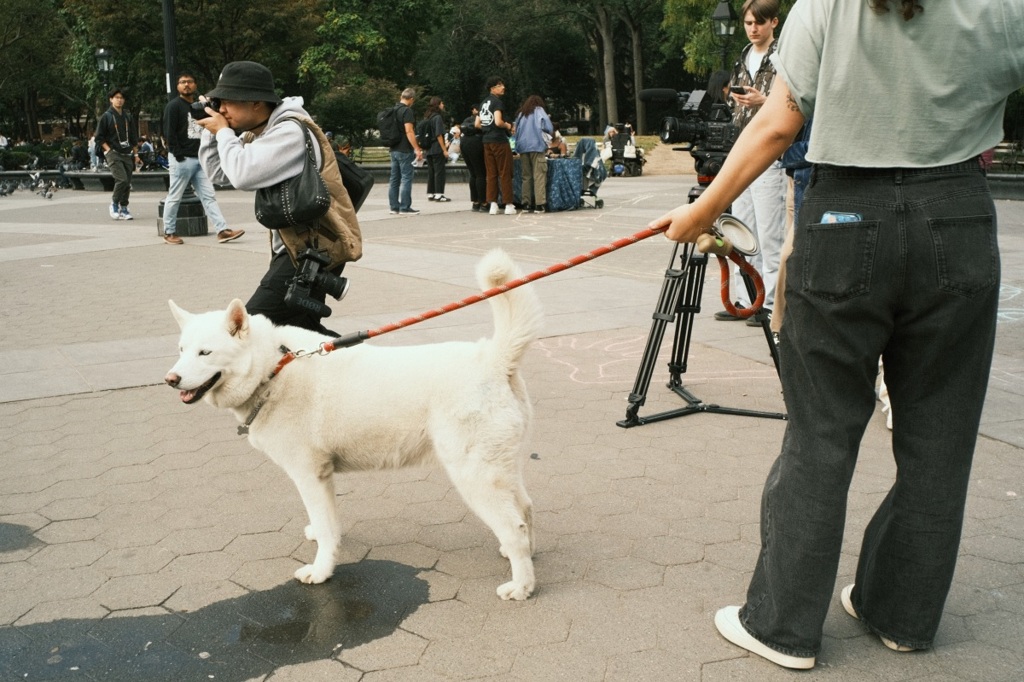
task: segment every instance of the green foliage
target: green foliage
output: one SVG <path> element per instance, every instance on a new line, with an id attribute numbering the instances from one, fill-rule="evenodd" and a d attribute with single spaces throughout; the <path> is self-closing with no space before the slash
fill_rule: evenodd
<path id="1" fill-rule="evenodd" d="M 664 20 L 662 24 L 665 39 L 663 46 L 666 56 L 682 54 L 684 58 L 684 67 L 688 72 L 704 76 L 714 70 L 722 67 L 722 48 L 712 30 L 710 18 L 719 0 L 666 0 Z M 734 34 L 725 47 L 727 68 L 731 68 L 740 51 L 748 42 L 740 16 Z M 795 0 L 780 0 L 780 27 L 775 31 L 778 38 L 784 20 Z M 743 0 L 731 0 L 734 10 L 739 14 Z"/>
<path id="2" fill-rule="evenodd" d="M 365 78 L 354 78 L 350 83 L 336 86 L 317 96 L 310 107 L 310 113 L 314 115 L 322 129 L 333 131 L 336 136 L 345 135 L 352 143 L 353 147 L 363 147 L 369 142 L 367 132 L 376 125 L 376 113 L 394 103 L 397 97 L 394 84 L 383 79 Z"/>

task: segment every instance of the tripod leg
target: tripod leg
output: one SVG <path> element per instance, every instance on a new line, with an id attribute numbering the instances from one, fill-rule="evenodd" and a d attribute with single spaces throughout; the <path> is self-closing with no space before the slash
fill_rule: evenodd
<path id="1" fill-rule="evenodd" d="M 639 424 L 638 411 L 645 401 L 667 323 L 673 320 L 678 306 L 680 290 L 687 273 L 688 260 L 684 257 L 681 268 L 675 270 L 674 266 L 679 248 L 677 243 L 673 249 L 668 268 L 666 271 L 660 296 L 655 310 L 651 329 L 633 388 L 628 398 L 629 406 L 624 420 L 617 422 L 619 426 L 626 428 Z"/>
<path id="2" fill-rule="evenodd" d="M 779 358 L 778 349 L 770 324 L 770 320 L 768 316 L 762 316 L 761 324 L 772 359 L 778 374 L 780 365 Z M 740 272 L 750 300 L 753 301 L 756 299 L 756 288 L 752 278 L 746 273 L 742 271 Z"/>
<path id="3" fill-rule="evenodd" d="M 689 259 L 682 296 L 676 309 L 675 336 L 672 357 L 669 364 L 670 379 L 667 387 L 672 388 L 682 386 L 681 375 L 687 371 L 688 356 L 692 335 L 695 315 L 700 312 L 705 273 L 708 256 L 699 252 L 691 245 L 687 245 L 687 253 L 682 257 Z"/>

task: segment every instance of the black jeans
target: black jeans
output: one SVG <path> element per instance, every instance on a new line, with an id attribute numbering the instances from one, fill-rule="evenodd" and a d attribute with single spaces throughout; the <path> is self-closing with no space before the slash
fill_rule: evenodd
<path id="1" fill-rule="evenodd" d="M 482 139 L 478 135 L 468 136 L 463 137 L 462 148 L 462 156 L 468 171 L 471 202 L 475 204 L 483 204 L 486 200 L 486 168 L 484 160 Z"/>
<path id="2" fill-rule="evenodd" d="M 262 314 L 271 320 L 274 324 L 300 327 L 337 338 L 339 334 L 323 326 L 320 322 L 321 318 L 308 310 L 292 308 L 286 304 L 284 299 L 289 284 L 296 274 L 296 270 L 287 252 L 284 251 L 273 256 L 269 269 L 263 277 L 257 289 L 246 304 L 246 308 L 249 314 Z M 321 303 L 325 302 L 326 294 L 313 289 L 311 297 L 317 300 Z"/>
<path id="3" fill-rule="evenodd" d="M 441 154 L 431 154 L 426 157 L 428 170 L 427 187 L 427 193 L 431 195 L 444 195 L 446 180 L 446 157 Z"/>
<path id="4" fill-rule="evenodd" d="M 892 450 L 897 470 L 895 480 L 864 532 L 852 600 L 862 622 L 872 631 L 906 647 L 927 648 L 932 644 L 954 574 L 971 467 L 993 354 L 999 294 L 999 260 L 995 208 L 976 158 L 946 167 L 883 170 L 815 166 L 795 228 L 794 248 L 786 263 L 786 314 L 780 341 L 781 377 L 789 419 L 780 454 L 768 476 L 761 502 L 761 550 L 740 616 L 749 633 L 771 648 L 793 656 L 815 656 L 820 649 L 823 623 L 833 597 L 843 541 L 847 496 L 864 430 L 875 408 L 874 387 L 879 356 L 883 358 L 893 417 Z M 852 222 L 829 222 L 825 212 L 851 213 Z"/>

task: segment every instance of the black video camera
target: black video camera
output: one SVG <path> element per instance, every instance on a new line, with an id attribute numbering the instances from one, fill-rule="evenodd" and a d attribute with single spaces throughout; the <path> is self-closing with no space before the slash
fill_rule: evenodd
<path id="1" fill-rule="evenodd" d="M 667 116 L 661 121 L 659 136 L 663 143 L 685 143 L 684 151 L 689 151 L 696 162 L 698 175 L 712 176 L 718 173 L 725 158 L 739 135 L 739 129 L 732 124 L 732 114 L 727 104 L 712 101 L 712 97 L 703 90 L 695 90 L 689 93 L 663 89 L 642 90 L 640 96 L 643 101 L 672 103 L 677 106 L 679 116 Z"/>
<path id="2" fill-rule="evenodd" d="M 290 281 L 284 299 L 289 307 L 308 310 L 320 317 L 329 317 L 332 312 L 330 308 L 312 296 L 312 292 L 314 288 L 332 296 L 335 300 L 341 300 L 347 293 L 349 285 L 348 279 L 320 269 L 326 267 L 330 261 L 321 253 L 311 248 L 308 248 L 298 256 L 300 267 L 294 278 Z"/>
<path id="3" fill-rule="evenodd" d="M 218 112 L 220 107 L 220 100 L 216 98 L 212 98 L 207 100 L 198 100 L 191 103 L 190 108 L 190 114 L 195 120 L 199 120 L 207 118 L 211 115 L 204 110 L 208 107 Z"/>

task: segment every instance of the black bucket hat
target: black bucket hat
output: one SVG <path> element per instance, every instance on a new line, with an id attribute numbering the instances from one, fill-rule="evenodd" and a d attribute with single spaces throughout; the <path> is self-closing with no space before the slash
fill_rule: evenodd
<path id="1" fill-rule="evenodd" d="M 211 99 L 215 98 L 236 101 L 263 101 L 278 104 L 282 101 L 275 92 L 272 73 L 264 66 L 255 62 L 247 61 L 238 61 L 227 64 L 220 74 L 216 87 L 205 96 Z"/>

